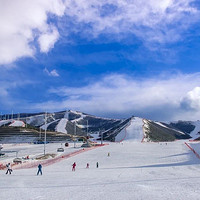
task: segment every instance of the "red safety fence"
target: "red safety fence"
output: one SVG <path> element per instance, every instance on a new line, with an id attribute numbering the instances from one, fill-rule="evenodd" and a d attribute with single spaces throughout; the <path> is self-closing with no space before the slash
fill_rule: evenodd
<path id="1" fill-rule="evenodd" d="M 196 143 L 200 142 L 199 140 L 189 140 L 189 142 L 198 142 Z"/>
<path id="2" fill-rule="evenodd" d="M 185 141 L 185 145 L 192 151 L 193 151 L 193 152 L 196 156 L 196 157 L 200 159 L 200 155 L 187 143 Z"/>
<path id="3" fill-rule="evenodd" d="M 13 165 L 11 166 L 15 169 L 22 169 L 33 168 L 37 167 L 39 163 L 43 165 L 43 166 L 47 166 L 55 163 L 58 162 L 63 161 L 61 160 L 66 159 L 79 154 L 85 152 L 107 145 L 109 144 L 99 144 L 88 148 L 84 148 L 71 153 L 61 155 L 57 157 L 46 160 L 42 160 L 41 162 L 41 160 L 37 161 L 35 160 L 32 162 L 26 162 L 21 164 Z"/>

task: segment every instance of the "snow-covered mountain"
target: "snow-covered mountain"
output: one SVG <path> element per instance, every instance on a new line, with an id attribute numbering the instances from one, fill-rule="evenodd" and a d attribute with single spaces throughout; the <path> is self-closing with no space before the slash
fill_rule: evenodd
<path id="1" fill-rule="evenodd" d="M 173 141 L 177 139 L 186 139 L 190 138 L 189 133 L 192 132 L 191 135 L 192 137 L 199 131 L 200 123 L 197 121 L 194 126 L 194 123 L 184 123 L 184 125 L 179 123 L 173 123 L 167 124 L 153 121 L 136 117 L 133 117 L 125 119 L 111 119 L 99 117 L 76 111 L 68 110 L 69 111 L 64 111 L 52 113 L 46 113 L 22 114 L 14 115 L 15 119 L 10 119 L 13 117 L 11 115 L 7 115 L 7 120 L 0 120 L 0 127 L 26 127 L 33 128 L 38 131 L 41 129 L 43 130 L 47 129 L 47 132 L 55 132 L 60 133 L 65 135 L 88 136 L 96 139 L 100 139 L 112 141 L 132 140 L 151 141 Z M 46 124 L 45 121 L 45 116 L 46 118 Z"/>
<path id="2" fill-rule="evenodd" d="M 167 126 L 174 129 L 179 130 L 190 135 L 193 140 L 200 140 L 200 121 L 198 120 L 196 121 L 183 121 L 171 122 L 167 124 L 164 124 Z"/>

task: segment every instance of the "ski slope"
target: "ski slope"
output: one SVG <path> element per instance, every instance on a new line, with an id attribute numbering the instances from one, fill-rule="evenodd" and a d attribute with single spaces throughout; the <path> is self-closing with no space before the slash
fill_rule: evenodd
<path id="1" fill-rule="evenodd" d="M 12 175 L 5 175 L 5 171 L 0 170 L 0 187 L 1 199 L 14 200 L 56 200 L 67 200 L 65 199 L 78 200 L 82 199 L 91 200 L 127 200 L 131 199 L 138 200 L 166 200 L 170 199 L 183 200 L 195 200 L 199 199 L 200 193 L 199 187 L 200 183 L 200 161 L 184 143 L 184 141 L 179 141 L 168 143 L 144 143 L 131 141 L 120 143 L 110 143 L 109 145 L 80 154 L 61 161 L 49 166 L 43 167 L 43 176 L 36 176 L 37 168 L 14 170 Z M 74 161 L 78 164 L 75 172 L 71 172 L 71 166 Z M 86 170 L 86 163 L 90 163 L 90 168 Z M 95 168 L 97 160 L 99 163 L 99 169 Z M 56 144 L 48 144 L 48 148 L 52 151 L 51 146 Z M 34 152 L 34 148 L 29 148 L 29 153 Z M 21 146 L 22 149 L 27 147 Z M 109 157 L 106 155 L 110 153 Z"/>
<path id="2" fill-rule="evenodd" d="M 125 128 L 116 136 L 115 140 L 116 142 L 125 141 L 142 141 L 144 135 L 143 132 L 143 124 L 144 124 L 142 119 L 137 117 L 133 117 L 135 118 L 132 118 L 129 125 Z"/>
<path id="3" fill-rule="evenodd" d="M 195 128 L 190 134 L 190 136 L 193 138 L 191 139 L 195 139 L 199 137 L 198 131 L 199 133 L 200 129 L 200 121 L 196 121 L 192 123 L 195 127 Z"/>
<path id="4" fill-rule="evenodd" d="M 13 122 L 8 126 L 17 127 L 25 127 L 25 123 L 23 121 L 17 120 L 13 120 Z"/>
<path id="5" fill-rule="evenodd" d="M 55 131 L 56 129 L 56 132 L 66 133 L 67 134 L 66 126 L 68 121 L 68 119 L 64 118 L 63 118 L 59 121 L 58 126 L 57 124 Z"/>
<path id="6" fill-rule="evenodd" d="M 6 125 L 13 122 L 13 120 L 0 120 L 0 126 Z"/>

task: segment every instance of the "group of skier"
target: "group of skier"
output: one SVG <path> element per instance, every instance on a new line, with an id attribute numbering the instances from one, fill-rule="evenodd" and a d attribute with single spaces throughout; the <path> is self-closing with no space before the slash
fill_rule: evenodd
<path id="1" fill-rule="evenodd" d="M 76 166 L 76 162 L 75 161 L 72 165 L 72 171 L 75 171 Z M 99 167 L 99 163 L 97 161 L 96 166 L 97 169 Z M 86 168 L 89 168 L 89 163 L 87 163 L 86 166 Z"/>
<path id="2" fill-rule="evenodd" d="M 7 164 L 6 165 L 6 170 L 7 168 L 6 174 L 9 174 L 7 173 L 11 174 L 13 170 L 12 171 L 11 164 L 9 163 Z M 40 164 L 39 163 L 38 168 L 37 175 L 40 175 L 38 174 L 42 175 L 42 165 Z M 76 163 L 75 161 L 72 165 L 72 171 L 75 171 L 76 167 Z M 99 167 L 99 163 L 97 162 L 96 164 L 96 168 L 98 168 Z M 89 168 L 89 163 L 87 163 L 86 166 L 86 168 Z"/>
<path id="3" fill-rule="evenodd" d="M 13 170 L 12 171 L 11 165 L 9 162 L 6 166 L 7 171 L 6 172 L 7 175 L 8 173 L 11 174 Z M 37 175 L 40 175 L 38 174 L 42 175 L 42 166 L 43 165 L 39 164 L 38 167 Z M 76 163 L 75 161 L 72 165 L 72 171 L 75 171 L 76 167 Z M 96 168 L 99 168 L 99 164 L 100 163 L 96 162 Z M 87 163 L 86 166 L 86 168 L 89 168 L 89 163 Z M 108 156 L 109 158 L 110 154 L 109 152 L 107 156 Z"/>

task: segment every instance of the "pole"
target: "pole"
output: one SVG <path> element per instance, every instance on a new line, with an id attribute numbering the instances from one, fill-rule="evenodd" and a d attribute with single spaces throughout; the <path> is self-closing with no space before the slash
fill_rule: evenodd
<path id="1" fill-rule="evenodd" d="M 41 138 L 41 128 L 40 126 L 39 138 L 40 140 Z"/>
<path id="2" fill-rule="evenodd" d="M 88 135 L 88 119 L 87 121 L 87 137 Z"/>
<path id="3" fill-rule="evenodd" d="M 74 136 L 77 136 L 76 135 L 76 122 L 74 122 Z M 74 137 L 74 148 L 76 148 L 76 138 Z"/>
<path id="4" fill-rule="evenodd" d="M 27 129 L 27 113 L 26 116 L 26 122 L 25 126 Z"/>
<path id="5" fill-rule="evenodd" d="M 103 143 L 103 134 L 101 130 L 100 129 L 101 137 L 101 146 Z"/>
<path id="6" fill-rule="evenodd" d="M 45 111 L 45 130 L 44 143 L 44 154 L 45 156 L 46 146 L 46 134 L 47 124 L 46 126 L 47 121 L 46 123 L 47 119 L 46 120 L 47 116 L 47 113 Z"/>

